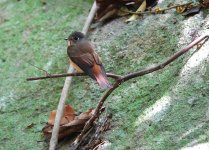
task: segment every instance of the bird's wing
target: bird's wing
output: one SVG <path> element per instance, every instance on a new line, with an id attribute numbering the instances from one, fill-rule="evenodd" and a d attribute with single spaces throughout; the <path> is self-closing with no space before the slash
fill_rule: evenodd
<path id="1" fill-rule="evenodd" d="M 85 41 L 81 42 L 81 43 L 77 45 L 77 47 L 80 51 L 82 54 L 87 54 L 85 53 L 91 54 L 93 58 L 96 63 L 97 64 L 101 65 L 102 64 L 98 54 L 97 54 L 95 50 L 95 46 L 90 42 L 86 41 Z"/>
<path id="2" fill-rule="evenodd" d="M 70 59 L 77 65 L 87 74 L 92 78 L 95 79 L 95 77 L 92 71 L 92 69 L 94 65 L 96 62 L 93 55 L 89 53 L 84 53 L 86 54 L 83 54 L 79 56 L 71 56 Z"/>
<path id="3" fill-rule="evenodd" d="M 68 55 L 73 62 L 78 66 L 86 73 L 92 78 L 95 79 L 95 78 L 93 74 L 92 69 L 95 64 L 102 66 L 101 60 L 100 59 L 98 55 L 95 51 L 95 49 L 93 45 L 89 42 L 85 40 L 79 43 L 80 44 L 73 45 L 69 47 L 68 48 L 67 53 L 68 51 Z"/>
<path id="4" fill-rule="evenodd" d="M 107 88 L 111 87 L 111 84 L 109 84 L 105 70 L 98 55 L 95 51 L 95 49 L 93 45 L 89 42 L 85 41 L 83 41 L 78 44 L 74 46 L 69 47 L 68 50 L 68 54 L 71 60 L 82 70 L 93 79 L 97 81 L 99 85 L 103 88 Z"/>
<path id="5" fill-rule="evenodd" d="M 88 75 L 93 79 L 97 81 L 100 86 L 100 87 L 105 88 L 109 88 L 113 86 L 108 82 L 108 81 L 106 73 L 104 68 L 97 54 L 96 53 L 90 54 L 91 53 L 87 53 L 80 56 L 74 57 L 70 57 L 71 60 L 78 66 Z"/>

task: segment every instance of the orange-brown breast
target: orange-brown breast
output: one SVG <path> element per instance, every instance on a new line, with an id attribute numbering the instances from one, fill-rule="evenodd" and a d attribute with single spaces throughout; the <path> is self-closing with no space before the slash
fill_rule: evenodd
<path id="1" fill-rule="evenodd" d="M 84 71 L 70 59 L 69 58 L 69 62 L 73 67 L 74 68 L 75 68 L 77 72 L 82 73 Z"/>

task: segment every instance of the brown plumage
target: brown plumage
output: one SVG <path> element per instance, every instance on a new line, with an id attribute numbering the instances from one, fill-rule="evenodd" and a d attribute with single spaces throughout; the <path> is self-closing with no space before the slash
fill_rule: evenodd
<path id="1" fill-rule="evenodd" d="M 70 59 L 70 61 L 73 67 L 79 72 L 83 71 L 93 79 L 96 80 L 100 87 L 105 88 L 110 88 L 112 87 L 107 78 L 105 70 L 99 57 L 95 50 L 94 46 L 88 41 L 86 39 L 83 33 L 79 32 L 73 32 L 68 38 L 68 44 L 67 53 Z"/>

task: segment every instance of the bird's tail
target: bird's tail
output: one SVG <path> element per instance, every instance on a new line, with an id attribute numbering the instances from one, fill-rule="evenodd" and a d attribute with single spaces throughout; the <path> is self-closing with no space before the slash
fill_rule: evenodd
<path id="1" fill-rule="evenodd" d="M 96 80 L 98 83 L 100 87 L 105 89 L 108 88 L 112 88 L 112 86 L 107 79 L 107 77 L 105 76 L 102 75 L 104 74 L 100 74 L 96 76 L 95 75 Z"/>
<path id="2" fill-rule="evenodd" d="M 112 88 L 112 86 L 109 82 L 107 78 L 106 73 L 103 66 L 97 65 L 95 64 L 93 67 L 93 73 L 96 80 L 100 87 L 105 89 L 108 88 Z"/>

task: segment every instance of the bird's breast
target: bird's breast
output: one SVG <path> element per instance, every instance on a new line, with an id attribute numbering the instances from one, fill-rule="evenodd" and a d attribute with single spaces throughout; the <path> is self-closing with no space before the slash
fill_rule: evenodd
<path id="1" fill-rule="evenodd" d="M 69 58 L 69 60 L 70 64 L 74 67 L 72 68 L 75 68 L 77 72 L 82 73 L 84 71 L 76 64 Z"/>

